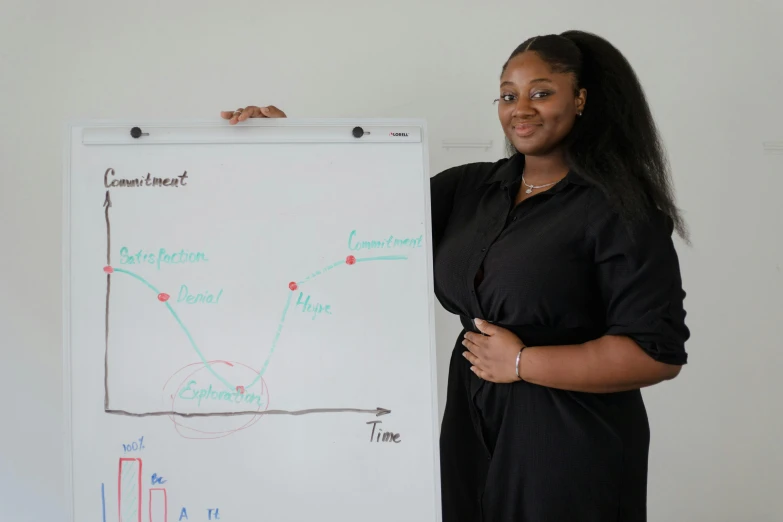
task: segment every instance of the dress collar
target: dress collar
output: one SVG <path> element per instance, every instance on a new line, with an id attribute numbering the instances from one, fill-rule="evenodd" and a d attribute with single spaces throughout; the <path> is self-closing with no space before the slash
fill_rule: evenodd
<path id="1" fill-rule="evenodd" d="M 513 183 L 520 180 L 523 170 L 525 162 L 525 155 L 518 153 L 508 159 L 497 168 L 493 175 L 488 178 L 486 184 L 501 183 L 501 186 L 506 188 Z M 573 184 L 585 186 L 590 185 L 587 181 L 576 173 L 572 168 L 563 179 L 550 189 L 560 189 L 566 185 Z"/>

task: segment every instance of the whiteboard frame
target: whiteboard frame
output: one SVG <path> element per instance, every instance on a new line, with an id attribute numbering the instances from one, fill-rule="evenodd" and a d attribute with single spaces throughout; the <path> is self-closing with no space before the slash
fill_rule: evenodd
<path id="1" fill-rule="evenodd" d="M 74 129 L 124 127 L 128 129 L 138 126 L 142 129 L 169 128 L 214 128 L 229 127 L 227 119 L 193 119 L 165 120 L 143 119 L 135 121 L 111 119 L 68 120 L 64 130 L 62 232 L 62 260 L 61 264 L 62 290 L 63 381 L 65 498 L 66 522 L 76 522 L 74 495 L 72 420 L 72 376 L 71 316 L 70 312 L 71 292 L 71 154 Z M 392 140 L 401 143 L 421 143 L 424 186 L 425 231 L 428 245 L 426 260 L 428 293 L 430 361 L 430 405 L 432 413 L 433 475 L 436 522 L 441 522 L 442 518 L 439 437 L 440 433 L 435 315 L 430 186 L 429 180 L 431 176 L 428 131 L 426 120 L 421 118 L 253 118 L 230 127 L 234 128 L 251 127 L 334 127 L 353 126 L 390 128 L 415 127 L 420 128 L 420 140 Z M 187 141 L 164 141 L 161 145 L 177 143 L 220 144 L 303 143 L 332 143 L 350 141 L 329 139 L 319 140 L 287 140 Z M 127 146 L 151 144 L 143 139 L 127 141 Z M 369 139 L 365 142 L 380 143 Z"/>

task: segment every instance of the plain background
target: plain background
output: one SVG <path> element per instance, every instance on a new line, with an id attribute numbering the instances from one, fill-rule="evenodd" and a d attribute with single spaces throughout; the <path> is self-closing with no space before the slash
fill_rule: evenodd
<path id="1" fill-rule="evenodd" d="M 505 154 L 494 101 L 501 65 L 517 45 L 530 36 L 578 28 L 604 35 L 627 55 L 644 85 L 670 155 L 678 198 L 693 233 L 693 247 L 678 243 L 687 297 L 690 363 L 676 380 L 644 390 L 652 428 L 649 485 L 650 521 L 782 521 L 783 449 L 781 335 L 783 331 L 783 206 L 783 156 L 764 153 L 763 141 L 783 141 L 782 7 L 780 1 L 498 1 L 289 1 L 75 0 L 71 2 L 0 0 L 0 323 L 2 420 L 0 424 L 0 519 L 12 521 L 64 521 L 63 422 L 61 344 L 61 226 L 63 126 L 68 119 L 103 118 L 140 119 L 217 118 L 219 110 L 250 104 L 274 104 L 299 117 L 424 117 L 429 121 L 432 173 L 466 161 L 494 161 Z M 438 310 L 442 409 L 448 357 L 459 329 L 458 321 Z M 493 149 L 446 150 L 443 140 L 493 141 Z"/>

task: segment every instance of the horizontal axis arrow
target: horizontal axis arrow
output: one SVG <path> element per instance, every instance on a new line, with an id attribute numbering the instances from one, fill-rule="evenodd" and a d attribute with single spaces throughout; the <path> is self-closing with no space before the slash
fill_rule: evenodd
<path id="1" fill-rule="evenodd" d="M 391 410 L 379 407 L 374 409 L 338 408 L 319 408 L 299 410 L 277 410 L 255 411 L 224 412 L 202 413 L 189 413 L 172 411 L 168 411 L 141 413 L 134 413 L 123 410 L 105 409 L 104 412 L 108 414 L 136 417 L 165 416 L 194 417 L 222 417 L 245 416 L 280 415 L 285 415 L 296 416 L 320 413 L 363 413 L 374 414 L 378 417 L 385 415 L 390 414 Z"/>

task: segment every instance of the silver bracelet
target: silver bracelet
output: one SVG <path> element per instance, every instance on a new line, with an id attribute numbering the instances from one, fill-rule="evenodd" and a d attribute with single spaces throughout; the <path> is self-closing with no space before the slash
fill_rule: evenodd
<path id="1" fill-rule="evenodd" d="M 515 366 L 516 374 L 517 378 L 522 379 L 519 374 L 519 368 L 521 357 L 522 352 L 525 348 L 525 346 L 522 346 L 516 357 L 516 368 Z"/>

